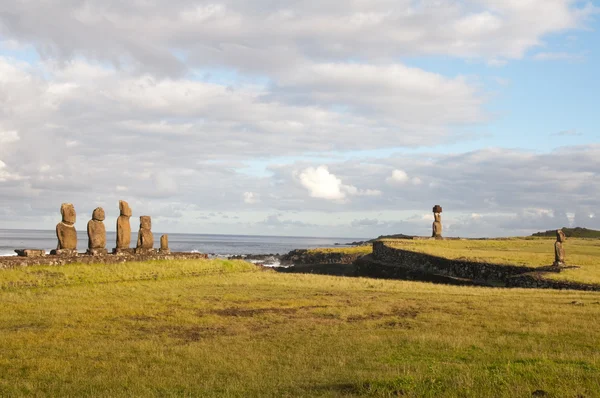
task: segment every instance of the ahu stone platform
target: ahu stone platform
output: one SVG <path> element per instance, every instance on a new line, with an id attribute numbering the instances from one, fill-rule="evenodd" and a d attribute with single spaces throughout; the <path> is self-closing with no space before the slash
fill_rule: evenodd
<path id="1" fill-rule="evenodd" d="M 41 265 L 46 266 L 58 266 L 70 264 L 114 264 L 132 262 L 139 262 L 163 260 L 186 260 L 207 259 L 209 255 L 200 253 L 183 253 L 179 252 L 165 253 L 156 252 L 140 254 L 128 253 L 122 253 L 118 255 L 114 255 L 110 254 L 101 256 L 96 256 L 81 254 L 74 256 L 67 256 L 49 255 L 26 257 L 17 256 L 11 257 L 0 257 L 0 269 L 7 269 L 21 267 Z"/>

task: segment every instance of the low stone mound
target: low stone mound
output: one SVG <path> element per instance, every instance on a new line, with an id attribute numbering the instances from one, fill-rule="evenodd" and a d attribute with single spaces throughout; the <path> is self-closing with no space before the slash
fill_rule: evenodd
<path id="1" fill-rule="evenodd" d="M 23 257 L 19 256 L 11 257 L 0 257 L 0 269 L 6 269 L 39 265 L 46 266 L 58 266 L 70 264 L 114 264 L 130 262 L 138 262 L 164 260 L 184 260 L 207 259 L 209 255 L 200 253 L 165 253 L 155 252 L 153 253 L 138 254 L 132 253 L 122 253 L 118 255 L 110 255 L 97 256 L 82 254 L 75 256 L 63 256 L 49 255 L 30 257 Z"/>

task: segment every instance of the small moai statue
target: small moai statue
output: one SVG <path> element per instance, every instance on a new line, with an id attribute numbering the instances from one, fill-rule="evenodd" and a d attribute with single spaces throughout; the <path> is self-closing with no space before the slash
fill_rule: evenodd
<path id="1" fill-rule="evenodd" d="M 116 225 L 116 247 L 113 251 L 114 254 L 130 254 L 134 252 L 130 249 L 131 237 L 131 233 L 130 218 L 132 215 L 132 211 L 129 205 L 126 201 L 120 200 L 119 203 L 120 216 L 118 217 Z"/>
<path id="2" fill-rule="evenodd" d="M 140 216 L 140 228 L 138 233 L 138 237 L 136 249 L 136 253 L 147 254 L 153 252 L 153 247 L 154 243 L 153 239 L 153 235 L 151 231 L 151 216 Z"/>
<path id="3" fill-rule="evenodd" d="M 168 235 L 164 234 L 166 235 L 162 235 L 160 239 L 160 248 L 159 252 L 162 254 L 170 254 L 171 252 L 171 250 L 169 248 L 168 239 Z"/>
<path id="4" fill-rule="evenodd" d="M 441 219 L 442 207 L 439 205 L 435 205 L 433 208 L 434 218 L 434 222 L 432 226 L 432 238 L 439 239 L 443 239 L 442 236 L 442 224 Z"/>
<path id="5" fill-rule="evenodd" d="M 105 211 L 99 207 L 93 211 L 92 218 L 87 224 L 88 242 L 88 247 L 87 254 L 94 256 L 107 255 L 106 242 L 106 231 L 104 223 L 105 217 Z"/>
<path id="6" fill-rule="evenodd" d="M 557 267 L 564 266 L 565 264 L 565 251 L 563 245 L 566 240 L 566 234 L 560 229 L 556 231 L 555 254 L 555 261 L 553 265 Z"/>
<path id="7" fill-rule="evenodd" d="M 69 203 L 63 203 L 61 206 L 62 221 L 56 226 L 56 233 L 58 241 L 57 249 L 52 251 L 51 254 L 58 255 L 77 256 L 77 233 L 74 225 L 76 221 L 76 214 L 74 206 Z"/>

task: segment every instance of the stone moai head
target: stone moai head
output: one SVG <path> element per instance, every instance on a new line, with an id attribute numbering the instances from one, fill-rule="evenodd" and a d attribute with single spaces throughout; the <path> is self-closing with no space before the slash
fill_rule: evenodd
<path id="1" fill-rule="evenodd" d="M 144 229 L 151 230 L 151 217 L 149 216 L 140 216 L 140 229 Z"/>
<path id="2" fill-rule="evenodd" d="M 103 208 L 99 207 L 93 211 L 92 219 L 96 221 L 104 221 L 105 219 L 105 212 Z"/>
<path id="3" fill-rule="evenodd" d="M 67 203 L 62 203 L 61 208 L 62 222 L 69 225 L 74 225 L 76 221 L 76 213 L 73 204 Z"/>
<path id="4" fill-rule="evenodd" d="M 437 213 L 438 214 L 442 213 L 442 207 L 439 205 L 435 205 L 433 208 L 433 213 Z"/>
<path id="5" fill-rule="evenodd" d="M 126 201 L 120 200 L 119 203 L 120 215 L 122 216 L 131 217 L 132 215 L 132 211 L 129 205 Z"/>
<path id="6" fill-rule="evenodd" d="M 556 231 L 557 242 L 561 242 L 562 243 L 566 241 L 566 236 L 562 229 L 560 229 Z"/>

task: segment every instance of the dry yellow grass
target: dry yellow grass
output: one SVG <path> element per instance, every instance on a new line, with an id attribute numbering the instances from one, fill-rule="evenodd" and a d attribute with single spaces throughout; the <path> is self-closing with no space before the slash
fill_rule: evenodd
<path id="1" fill-rule="evenodd" d="M 120 265 L 73 265 L 61 267 L 34 267 L 0 272 L 0 396 L 226 396 L 230 397 L 333 396 L 525 397 L 542 390 L 550 397 L 599 397 L 600 385 L 600 329 L 596 326 L 600 315 L 600 293 L 457 287 L 410 282 L 262 272 L 244 262 L 214 261 L 163 262 Z"/>
<path id="2" fill-rule="evenodd" d="M 535 238 L 537 239 L 515 238 L 513 239 L 491 240 L 446 240 L 442 241 L 430 240 L 386 240 L 386 245 L 403 249 L 451 259 L 462 259 L 470 261 L 487 262 L 499 264 L 518 265 L 533 267 L 542 267 L 551 265 L 554 261 L 554 240 Z M 568 269 L 558 274 L 547 274 L 546 277 L 588 283 L 600 284 L 600 240 L 594 239 L 574 239 L 568 239 L 565 245 L 567 257 L 567 264 L 580 267 L 576 269 Z"/>

